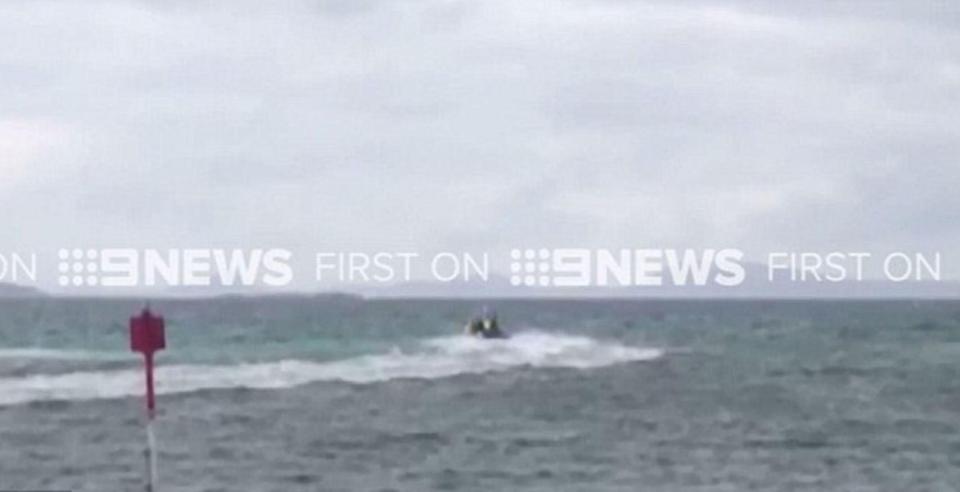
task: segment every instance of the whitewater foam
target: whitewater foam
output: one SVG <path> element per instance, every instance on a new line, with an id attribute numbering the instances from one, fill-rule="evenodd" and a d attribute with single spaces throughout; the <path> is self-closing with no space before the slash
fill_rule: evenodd
<path id="1" fill-rule="evenodd" d="M 240 388 L 267 389 L 288 388 L 318 381 L 338 381 L 362 384 L 406 378 L 435 379 L 463 374 L 502 371 L 524 366 L 588 369 L 629 362 L 655 359 L 663 355 L 663 350 L 627 346 L 611 341 L 599 341 L 589 337 L 529 332 L 501 340 L 483 340 L 460 336 L 436 338 L 423 341 L 417 349 L 410 351 L 395 349 L 387 353 L 362 356 L 333 362 L 317 362 L 305 360 L 283 360 L 274 362 L 231 365 L 182 365 L 160 366 L 157 370 L 157 392 L 162 393 L 179 393 L 210 389 Z M 0 406 L 48 400 L 82 400 L 120 398 L 143 394 L 142 372 L 138 370 L 125 369 L 105 371 L 84 371 L 54 375 L 36 375 L 12 378 L 0 378 Z"/>
<path id="2" fill-rule="evenodd" d="M 81 350 L 55 349 L 36 347 L 26 347 L 22 348 L 0 348 L 0 360 L 4 359 L 13 360 L 50 360 L 83 361 L 95 360 L 112 361 L 130 359 L 130 354 L 121 352 L 102 352 Z"/>

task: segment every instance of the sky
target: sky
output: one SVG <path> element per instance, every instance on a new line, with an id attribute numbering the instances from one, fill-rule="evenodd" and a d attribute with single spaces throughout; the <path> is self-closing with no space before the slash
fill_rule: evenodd
<path id="1" fill-rule="evenodd" d="M 13 1 L 0 2 L 0 251 L 53 251 L 61 247 L 282 247 L 294 250 L 492 250 L 529 246 L 741 248 L 752 255 L 770 251 L 943 251 L 948 272 L 960 272 L 960 161 L 960 5 L 950 2 L 809 1 L 805 2 L 553 0 L 441 1 L 318 0 L 310 1 Z"/>

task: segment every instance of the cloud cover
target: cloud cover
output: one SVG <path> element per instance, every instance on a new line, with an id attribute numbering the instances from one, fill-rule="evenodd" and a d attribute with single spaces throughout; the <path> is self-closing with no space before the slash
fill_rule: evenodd
<path id="1" fill-rule="evenodd" d="M 517 246 L 739 247 L 758 254 L 773 249 L 944 250 L 960 247 L 960 38 L 958 6 L 944 2 L 838 2 L 564 1 L 438 1 L 100 2 L 4 2 L 0 7 L 0 224 L 6 249 L 51 249 L 61 246 L 281 246 L 303 251 L 345 249 L 496 249 Z"/>

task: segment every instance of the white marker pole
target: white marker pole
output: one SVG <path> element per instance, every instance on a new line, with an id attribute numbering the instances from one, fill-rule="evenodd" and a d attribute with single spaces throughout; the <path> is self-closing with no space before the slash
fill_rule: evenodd
<path id="1" fill-rule="evenodd" d="M 145 451 L 145 457 L 147 469 L 146 484 L 145 488 L 146 492 L 157 492 L 157 465 L 156 444 L 153 429 L 153 423 L 155 415 L 154 366 L 154 352 L 165 348 L 165 324 L 162 317 L 155 316 L 145 307 L 140 316 L 131 318 L 130 322 L 131 344 L 132 350 L 142 353 L 144 358 L 146 393 L 146 423 L 147 445 Z"/>
<path id="2" fill-rule="evenodd" d="M 147 446 L 145 452 L 147 471 L 147 475 L 146 492 L 156 492 L 157 477 L 156 445 L 153 429 L 153 419 L 151 414 L 146 422 Z"/>

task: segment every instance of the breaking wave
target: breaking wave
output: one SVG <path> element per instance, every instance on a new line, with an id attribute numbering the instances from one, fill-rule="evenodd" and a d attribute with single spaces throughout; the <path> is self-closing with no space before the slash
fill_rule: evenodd
<path id="1" fill-rule="evenodd" d="M 180 393 L 211 389 L 243 388 L 264 389 L 288 388 L 318 381 L 338 381 L 361 384 L 400 379 L 437 379 L 463 374 L 503 371 L 522 366 L 587 369 L 622 363 L 655 359 L 663 355 L 663 350 L 628 346 L 612 341 L 601 341 L 588 337 L 528 331 L 503 340 L 483 340 L 462 336 L 443 337 L 424 340 L 413 350 L 394 349 L 389 352 L 327 362 L 293 359 L 269 362 L 228 365 L 204 365 L 190 364 L 159 366 L 156 375 L 158 393 Z M 0 378 L 0 406 L 48 400 L 82 400 L 120 398 L 143 394 L 143 376 L 140 368 L 98 371 L 82 371 L 63 374 Z M 40 350 L 33 355 L 55 357 L 51 351 Z M 67 353 L 71 358 L 78 353 Z"/>
<path id="2" fill-rule="evenodd" d="M 0 348 L 0 360 L 52 360 L 75 361 L 85 361 L 96 360 L 109 361 L 126 360 L 130 358 L 129 353 L 119 352 L 100 352 L 81 350 L 56 349 L 33 347 L 27 348 Z"/>

